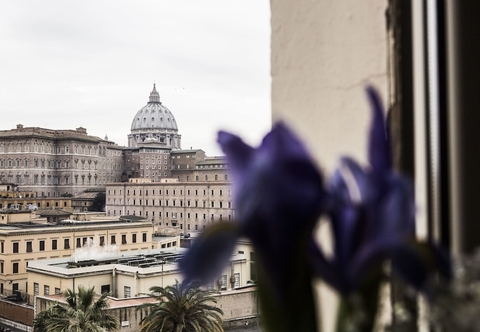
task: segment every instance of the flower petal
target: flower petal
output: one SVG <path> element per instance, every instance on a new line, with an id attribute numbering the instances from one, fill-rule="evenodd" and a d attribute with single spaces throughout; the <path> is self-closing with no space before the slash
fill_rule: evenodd
<path id="1" fill-rule="evenodd" d="M 374 188 L 371 183 L 370 177 L 360 166 L 357 162 L 352 159 L 347 157 L 342 157 L 339 166 L 335 172 L 330 184 L 331 192 L 335 193 L 337 199 L 342 200 L 344 204 L 358 205 L 370 201 L 377 192 L 373 192 Z"/>
<path id="2" fill-rule="evenodd" d="M 404 237 L 402 238 L 413 236 L 415 231 L 415 207 L 413 189 L 412 183 L 403 177 L 392 173 L 385 179 L 384 184 L 385 189 L 383 195 L 372 209 L 376 209 L 376 215 L 371 217 L 375 220 L 372 231 L 379 237 L 389 237 L 387 236 Z"/>
<path id="3" fill-rule="evenodd" d="M 238 225 L 234 223 L 223 222 L 213 225 L 205 230 L 201 235 L 194 240 L 192 247 L 188 250 L 186 254 L 179 263 L 179 267 L 183 274 L 187 282 L 198 282 L 202 284 L 206 284 L 218 277 L 230 259 L 238 236 Z"/>
<path id="4" fill-rule="evenodd" d="M 235 182 L 241 183 L 244 181 L 244 177 L 248 175 L 247 171 L 254 155 L 254 149 L 248 145 L 244 143 L 242 139 L 235 135 L 222 131 L 218 133 L 217 141 L 221 147 L 223 152 L 227 155 L 228 160 L 229 168 L 232 173 Z"/>
<path id="5" fill-rule="evenodd" d="M 369 160 L 374 172 L 383 172 L 392 169 L 392 156 L 389 136 L 386 129 L 384 112 L 381 99 L 378 93 L 373 87 L 369 86 L 366 90 L 371 106 L 373 113 L 369 142 Z"/>

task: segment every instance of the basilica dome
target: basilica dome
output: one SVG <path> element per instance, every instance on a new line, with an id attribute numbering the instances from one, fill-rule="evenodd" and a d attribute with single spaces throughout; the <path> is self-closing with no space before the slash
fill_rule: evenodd
<path id="1" fill-rule="evenodd" d="M 175 118 L 168 108 L 163 105 L 160 101 L 160 96 L 156 89 L 155 84 L 154 85 L 153 90 L 150 94 L 149 100 L 148 104 L 140 109 L 135 116 L 132 122 L 131 131 L 142 130 L 162 129 L 171 130 L 177 131 L 178 129 Z"/>
<path id="2" fill-rule="evenodd" d="M 132 148 L 136 148 L 148 144 L 152 147 L 152 144 L 169 149 L 180 149 L 181 137 L 178 133 L 178 129 L 176 121 L 171 111 L 160 102 L 160 96 L 154 83 L 153 89 L 150 94 L 149 100 L 148 104 L 141 108 L 136 114 L 132 122 L 131 128 L 131 132 L 128 136 L 128 145 Z"/>

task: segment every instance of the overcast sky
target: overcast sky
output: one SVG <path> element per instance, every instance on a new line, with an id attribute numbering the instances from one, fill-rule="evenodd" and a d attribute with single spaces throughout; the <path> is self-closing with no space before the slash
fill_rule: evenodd
<path id="1" fill-rule="evenodd" d="M 217 129 L 226 129 L 242 135 L 248 142 L 256 144 L 270 127 L 270 16 L 268 0 L 196 0 L 116 1 L 8 0 L 0 2 L 0 130 L 13 129 L 18 124 L 55 129 L 74 129 L 80 126 L 87 128 L 88 134 L 101 137 L 105 136 L 121 145 L 126 145 L 131 123 L 138 110 L 147 104 L 150 91 L 155 81 L 162 102 L 175 116 L 182 139 L 182 148 L 202 148 L 209 155 L 221 154 L 215 142 Z"/>

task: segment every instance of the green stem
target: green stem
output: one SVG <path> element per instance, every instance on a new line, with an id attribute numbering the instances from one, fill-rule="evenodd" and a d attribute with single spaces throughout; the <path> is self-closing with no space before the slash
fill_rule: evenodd
<path id="1" fill-rule="evenodd" d="M 335 332 L 346 332 L 350 331 L 363 332 L 369 332 L 373 331 L 374 326 L 379 305 L 379 293 L 381 285 L 380 278 L 379 280 L 365 285 L 358 292 L 350 296 L 342 296 L 338 308 L 336 326 Z"/>

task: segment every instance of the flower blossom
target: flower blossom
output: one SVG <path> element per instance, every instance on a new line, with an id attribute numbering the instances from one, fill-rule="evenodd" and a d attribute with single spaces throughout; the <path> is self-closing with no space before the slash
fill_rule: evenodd
<path id="1" fill-rule="evenodd" d="M 307 268 L 301 262 L 307 263 L 308 244 L 318 218 L 321 213 L 325 194 L 322 177 L 315 167 L 305 147 L 295 135 L 282 123 L 277 123 L 265 137 L 258 148 L 253 148 L 245 143 L 237 136 L 224 132 L 218 133 L 218 141 L 227 157 L 229 168 L 233 178 L 233 191 L 236 216 L 236 222 L 222 222 L 206 229 L 194 242 L 192 246 L 180 263 L 180 267 L 186 279 L 208 283 L 219 275 L 229 260 L 237 239 L 241 237 L 248 237 L 252 242 L 255 253 L 255 262 L 258 269 L 258 277 L 263 280 L 264 289 L 268 289 L 269 294 L 263 302 L 270 301 L 278 306 L 287 303 L 299 307 L 290 296 L 304 296 L 300 293 L 292 295 L 292 285 L 301 273 L 301 278 L 309 288 L 312 274 L 306 275 Z M 261 288 L 262 281 L 258 280 Z"/>
<path id="2" fill-rule="evenodd" d="M 412 184 L 407 178 L 393 171 L 389 136 L 385 123 L 383 108 L 379 97 L 374 89 L 368 87 L 367 92 L 372 107 L 373 115 L 369 140 L 369 168 L 363 168 L 351 158 L 343 158 L 331 181 L 328 189 L 331 201 L 328 213 L 331 221 L 334 241 L 333 257 L 327 258 L 316 245 L 312 245 L 312 261 L 318 275 L 344 295 L 356 290 L 370 273 L 387 258 L 392 261 L 392 269 L 416 289 L 423 289 L 432 270 L 440 270 L 446 276 L 450 275 L 449 261 L 435 246 L 415 241 L 415 208 Z"/>

